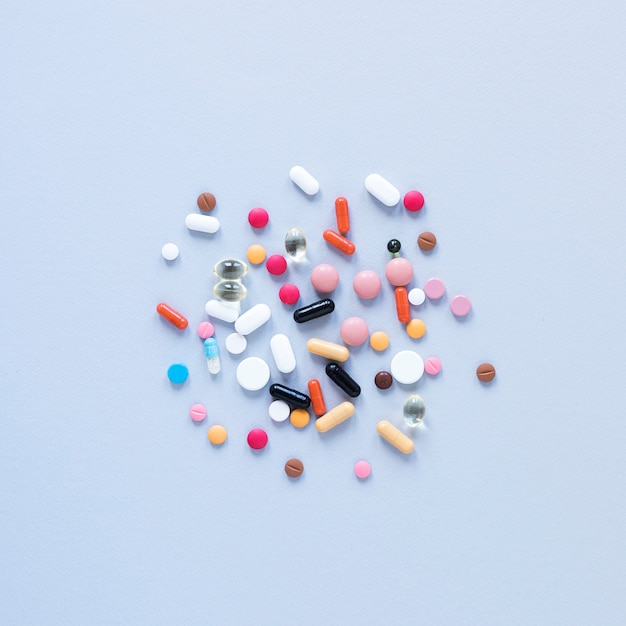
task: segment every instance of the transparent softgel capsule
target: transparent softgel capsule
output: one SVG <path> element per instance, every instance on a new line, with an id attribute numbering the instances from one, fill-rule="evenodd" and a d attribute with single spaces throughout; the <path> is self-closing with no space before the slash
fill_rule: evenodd
<path id="1" fill-rule="evenodd" d="M 285 249 L 288 256 L 295 261 L 298 262 L 304 259 L 306 254 L 306 239 L 303 231 L 300 228 L 294 227 L 289 229 L 285 237 Z"/>
<path id="2" fill-rule="evenodd" d="M 217 374 L 220 372 L 221 366 L 217 341 L 213 338 L 209 338 L 204 341 L 204 346 L 208 369 L 211 374 Z"/>
<path id="3" fill-rule="evenodd" d="M 403 413 L 404 419 L 408 426 L 413 427 L 417 427 L 422 423 L 425 412 L 425 404 L 423 398 L 417 394 L 412 394 L 406 401 L 403 408 Z"/>
<path id="4" fill-rule="evenodd" d="M 227 302 L 239 302 L 245 298 L 247 294 L 247 289 L 239 280 L 221 280 L 213 287 L 213 291 L 216 297 L 221 300 Z"/>
<path id="5" fill-rule="evenodd" d="M 214 266 L 213 271 L 218 278 L 225 280 L 240 280 L 247 274 L 248 270 L 247 264 L 239 259 L 230 258 L 228 259 L 224 259 L 220 261 Z"/>

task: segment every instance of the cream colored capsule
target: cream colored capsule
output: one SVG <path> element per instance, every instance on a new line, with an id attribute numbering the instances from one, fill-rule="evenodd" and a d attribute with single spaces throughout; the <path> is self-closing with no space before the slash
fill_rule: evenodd
<path id="1" fill-rule="evenodd" d="M 319 432 L 326 432 L 351 417 L 354 413 L 354 405 L 350 402 L 346 401 L 338 405 L 316 420 L 316 427 Z"/>
<path id="2" fill-rule="evenodd" d="M 410 454 L 414 449 L 414 444 L 412 440 L 387 420 L 381 420 L 377 425 L 377 431 L 381 437 L 405 454 Z"/>
<path id="3" fill-rule="evenodd" d="M 307 343 L 307 348 L 309 352 L 336 361 L 343 362 L 347 360 L 349 356 L 349 350 L 344 346 L 316 338 L 311 338 Z"/>

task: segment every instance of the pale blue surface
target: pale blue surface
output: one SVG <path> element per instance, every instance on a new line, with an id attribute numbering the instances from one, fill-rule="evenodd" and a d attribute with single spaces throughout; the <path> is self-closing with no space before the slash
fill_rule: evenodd
<path id="1" fill-rule="evenodd" d="M 5 3 L 0 11 L 0 139 L 2 287 L 0 398 L 0 623 L 12 624 L 623 624 L 626 620 L 626 496 L 624 318 L 626 308 L 624 186 L 626 15 L 624 2 L 375 2 L 258 3 L 231 2 Z M 355 349 L 349 370 L 365 389 L 352 421 L 325 436 L 269 423 L 266 392 L 245 395 L 231 378 L 236 359 L 223 352 L 222 395 L 206 371 L 202 343 L 194 333 L 214 281 L 209 268 L 223 254 L 241 255 L 254 239 L 278 252 L 284 231 L 295 224 L 306 230 L 311 246 L 309 266 L 288 269 L 307 302 L 315 297 L 306 277 L 314 264 L 331 258 L 342 274 L 336 318 L 315 328 L 332 338 L 348 311 L 390 331 L 395 348 L 409 343 L 394 320 L 390 288 L 374 306 L 362 306 L 351 291 L 350 277 L 363 266 L 382 270 L 389 237 L 399 236 L 422 284 L 431 274 L 443 277 L 451 295 L 464 290 L 475 306 L 465 324 L 454 321 L 445 304 L 423 308 L 429 331 L 417 350 L 442 358 L 443 374 L 416 386 L 427 402 L 426 424 L 409 459 L 387 447 L 372 430 L 379 417 L 399 418 L 407 390 L 375 391 L 370 378 L 391 357 Z M 289 328 L 300 364 L 290 381 L 300 387 L 320 364 L 303 351 L 309 329 L 293 328 L 275 293 L 281 281 L 254 267 L 246 279 L 250 304 L 267 299 L 276 311 L 268 327 L 252 338 L 245 354 L 269 357 L 270 333 Z M 371 171 L 387 176 L 403 191 L 418 187 L 428 199 L 422 215 L 378 207 L 362 186 Z M 357 255 L 349 261 L 328 250 L 318 234 L 333 223 L 332 200 L 341 193 L 351 200 Z M 216 193 L 222 229 L 215 237 L 191 236 L 182 223 L 204 189 Z M 299 162 L 320 179 L 321 193 L 310 202 L 288 181 L 288 169 Z M 193 328 L 182 335 L 158 319 L 153 307 L 162 299 L 188 313 Z M 258 204 L 269 209 L 272 221 L 264 234 L 252 234 L 244 214 Z M 210 420 L 227 423 L 230 438 L 223 449 L 211 449 L 205 438 Z M 245 446 L 246 431 L 266 425 L 271 445 L 254 455 Z M 487 358 L 498 367 L 497 383 L 486 389 L 474 379 L 474 367 Z M 413 244 L 419 230 L 436 231 L 440 247 L 427 258 Z M 165 370 L 179 360 L 190 366 L 190 381 L 173 390 Z M 291 483 L 281 465 L 294 454 L 307 464 L 302 481 Z M 372 462 L 373 474 L 365 484 L 354 479 L 351 466 L 361 456 Z M 186 414 L 197 400 L 207 403 L 211 419 L 198 427 Z M 171 239 L 181 247 L 181 258 L 168 266 L 160 256 L 160 246 Z M 322 377 L 330 404 L 343 399 Z M 227 327 L 217 323 L 221 343 Z"/>

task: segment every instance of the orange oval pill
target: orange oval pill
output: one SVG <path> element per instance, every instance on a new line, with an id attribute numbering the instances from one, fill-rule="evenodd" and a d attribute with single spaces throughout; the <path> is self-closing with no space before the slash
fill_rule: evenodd
<path id="1" fill-rule="evenodd" d="M 325 402 L 321 388 L 320 382 L 316 379 L 312 379 L 308 381 L 308 389 L 312 407 L 315 415 L 320 416 L 326 413 L 326 409 Z"/>
<path id="2" fill-rule="evenodd" d="M 410 308 L 407 291 L 404 287 L 397 287 L 395 290 L 395 299 L 397 315 L 399 321 L 403 323 L 409 322 L 411 318 L 410 312 Z"/>
<path id="3" fill-rule="evenodd" d="M 356 249 L 355 244 L 342 235 L 331 229 L 324 230 L 323 239 L 340 251 L 347 255 L 353 255 Z"/>
<path id="4" fill-rule="evenodd" d="M 188 320 L 180 313 L 167 304 L 162 302 L 157 305 L 156 309 L 159 314 L 160 315 L 169 322 L 176 327 L 182 330 L 187 328 L 188 324 Z"/>
<path id="5" fill-rule="evenodd" d="M 342 235 L 346 235 L 349 232 L 350 224 L 348 202 L 346 198 L 342 197 L 338 197 L 335 201 L 335 207 L 337 226 L 338 230 Z"/>

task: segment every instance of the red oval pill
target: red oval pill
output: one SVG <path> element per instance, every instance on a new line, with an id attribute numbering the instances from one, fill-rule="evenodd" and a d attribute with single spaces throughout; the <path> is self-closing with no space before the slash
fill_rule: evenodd
<path id="1" fill-rule="evenodd" d="M 248 434 L 247 439 L 248 445 L 252 448 L 257 450 L 265 447 L 268 441 L 268 435 L 263 429 L 257 428 L 252 430 Z"/>
<path id="2" fill-rule="evenodd" d="M 165 303 L 159 303 L 156 308 L 157 312 L 165 319 L 173 325 L 178 328 L 182 330 L 187 328 L 188 324 L 188 320 L 180 313 L 167 304 Z"/>
<path id="3" fill-rule="evenodd" d="M 338 230 L 342 235 L 346 235 L 350 229 L 350 223 L 348 203 L 347 199 L 343 197 L 338 197 L 335 201 L 335 207 L 337 226 Z"/>
<path id="4" fill-rule="evenodd" d="M 324 230 L 323 239 L 340 251 L 347 255 L 352 255 L 356 250 L 355 244 L 340 234 L 330 229 Z"/>

